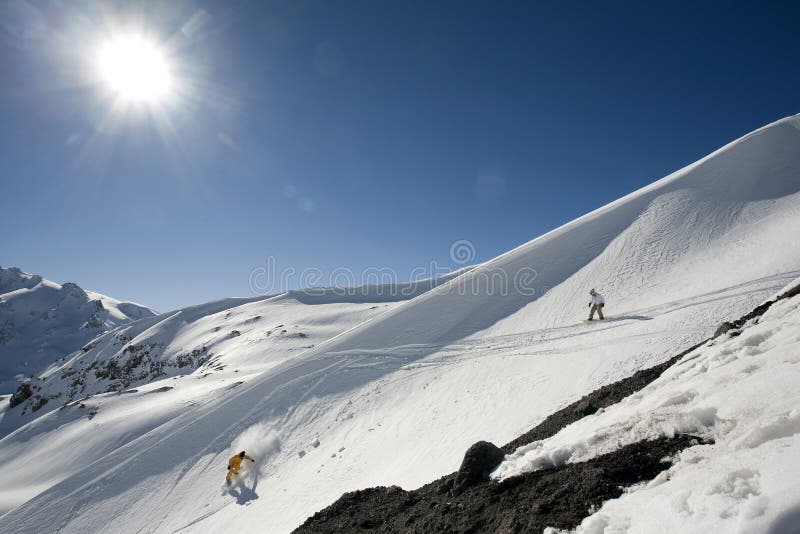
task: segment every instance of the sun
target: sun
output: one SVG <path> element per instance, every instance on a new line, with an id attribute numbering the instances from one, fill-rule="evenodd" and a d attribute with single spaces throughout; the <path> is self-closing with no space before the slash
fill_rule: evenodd
<path id="1" fill-rule="evenodd" d="M 97 65 L 101 77 L 117 96 L 128 101 L 155 102 L 163 98 L 169 93 L 171 86 L 171 78 L 168 64 L 164 55 L 155 44 L 139 36 L 126 36 L 113 39 L 100 47 L 97 56 Z"/>

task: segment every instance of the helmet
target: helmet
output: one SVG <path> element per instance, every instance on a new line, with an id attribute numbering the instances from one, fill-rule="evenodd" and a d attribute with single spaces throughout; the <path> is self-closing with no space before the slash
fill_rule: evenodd
<path id="1" fill-rule="evenodd" d="M 596 293 L 595 289 L 591 289 L 589 293 L 592 295 L 594 295 Z"/>
<path id="2" fill-rule="evenodd" d="M 239 457 L 243 458 L 245 455 L 245 451 L 241 451 L 239 454 Z"/>

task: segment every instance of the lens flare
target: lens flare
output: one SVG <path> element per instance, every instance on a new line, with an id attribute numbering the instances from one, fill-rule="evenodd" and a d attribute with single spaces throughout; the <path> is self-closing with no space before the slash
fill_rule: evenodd
<path id="1" fill-rule="evenodd" d="M 118 96 L 128 101 L 155 101 L 164 97 L 170 91 L 171 79 L 167 62 L 162 52 L 152 43 L 138 36 L 127 36 L 114 39 L 101 47 L 98 53 L 98 67 L 101 77 Z"/>

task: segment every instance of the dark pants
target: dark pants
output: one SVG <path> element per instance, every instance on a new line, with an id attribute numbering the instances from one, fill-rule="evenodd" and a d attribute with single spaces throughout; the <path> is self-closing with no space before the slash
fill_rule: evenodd
<path id="1" fill-rule="evenodd" d="M 589 317 L 589 320 L 593 320 L 595 312 L 597 312 L 600 320 L 604 320 L 604 316 L 602 310 L 604 306 L 604 304 L 592 304 Z"/>

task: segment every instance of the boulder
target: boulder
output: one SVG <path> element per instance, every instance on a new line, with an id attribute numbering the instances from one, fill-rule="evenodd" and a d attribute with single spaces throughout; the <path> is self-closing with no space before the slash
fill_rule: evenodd
<path id="1" fill-rule="evenodd" d="M 451 492 L 454 496 L 460 495 L 465 489 L 481 482 L 488 481 L 490 473 L 501 463 L 504 457 L 502 450 L 490 442 L 484 441 L 479 441 L 471 446 L 466 452 L 460 468 L 453 483 L 453 488 Z"/>

